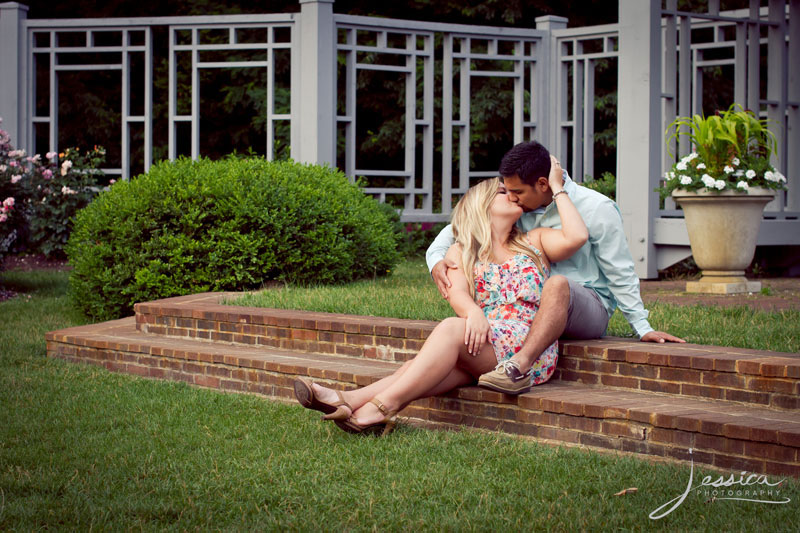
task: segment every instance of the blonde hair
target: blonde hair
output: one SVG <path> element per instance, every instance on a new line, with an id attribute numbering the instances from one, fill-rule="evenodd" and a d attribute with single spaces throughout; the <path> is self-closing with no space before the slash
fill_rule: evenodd
<path id="1" fill-rule="evenodd" d="M 491 261 L 492 257 L 491 221 L 489 211 L 491 204 L 498 192 L 500 185 L 500 178 L 492 178 L 483 181 L 472 187 L 466 193 L 459 201 L 453 211 L 451 219 L 455 240 L 461 247 L 461 261 L 464 275 L 472 279 L 470 286 L 470 295 L 475 298 L 474 269 L 477 263 L 486 263 Z M 543 265 L 541 259 L 532 249 L 528 242 L 525 234 L 514 225 L 505 244 L 510 251 L 524 254 L 532 258 L 541 273 L 544 274 Z"/>

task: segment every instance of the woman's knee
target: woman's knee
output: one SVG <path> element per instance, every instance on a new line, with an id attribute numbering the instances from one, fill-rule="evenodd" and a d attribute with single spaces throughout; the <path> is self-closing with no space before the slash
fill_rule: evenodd
<path id="1" fill-rule="evenodd" d="M 440 322 L 439 326 L 445 331 L 451 332 L 455 331 L 464 330 L 466 320 L 464 318 L 456 317 L 448 317 Z"/>
<path id="2" fill-rule="evenodd" d="M 448 317 L 441 321 L 435 328 L 433 333 L 449 338 L 458 338 L 459 336 L 463 336 L 465 328 L 466 321 L 464 318 L 456 317 Z"/>

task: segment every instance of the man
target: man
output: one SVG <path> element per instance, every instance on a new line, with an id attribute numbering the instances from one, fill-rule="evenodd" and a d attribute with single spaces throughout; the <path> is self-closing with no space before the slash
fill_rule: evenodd
<path id="1" fill-rule="evenodd" d="M 552 275 L 544 285 L 539 308 L 522 348 L 513 357 L 479 379 L 479 385 L 508 394 L 524 393 L 530 386 L 530 368 L 542 352 L 559 337 L 578 339 L 598 338 L 604 335 L 610 318 L 616 308 L 620 309 L 642 342 L 686 342 L 682 339 L 653 329 L 647 319 L 649 315 L 640 297 L 639 282 L 624 233 L 620 211 L 614 202 L 596 191 L 576 185 L 564 171 L 564 189 L 556 194 L 568 194 L 584 220 L 589 232 L 589 241 L 569 259 L 551 265 Z M 547 178 L 550 171 L 550 157 L 546 148 L 536 141 L 515 145 L 502 159 L 499 171 L 510 199 L 525 209 L 518 224 L 525 232 L 537 227 L 561 228 L 561 222 Z M 446 226 L 427 250 L 426 259 L 433 278 L 443 296 L 447 298 L 448 279 L 446 270 L 457 266 L 444 260 L 445 254 L 454 241 L 451 226 Z"/>

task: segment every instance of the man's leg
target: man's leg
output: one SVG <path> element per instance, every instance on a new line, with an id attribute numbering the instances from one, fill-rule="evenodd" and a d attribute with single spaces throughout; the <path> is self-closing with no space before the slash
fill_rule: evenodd
<path id="1" fill-rule="evenodd" d="M 565 339 L 592 339 L 602 337 L 605 333 L 608 326 L 609 318 L 608 314 L 598 295 L 594 291 L 583 286 L 576 282 L 570 280 L 570 301 L 567 321 L 563 332 L 560 338 Z"/>
<path id="2" fill-rule="evenodd" d="M 519 352 L 512 357 L 506 365 L 497 367 L 494 371 L 482 375 L 479 379 L 479 385 L 510 394 L 518 394 L 529 390 L 530 377 L 526 374 L 543 352 L 559 337 L 570 338 L 596 338 L 604 335 L 608 322 L 608 315 L 598 296 L 591 290 L 562 276 L 553 276 L 544 284 L 540 305 L 524 343 Z"/>
<path id="3" fill-rule="evenodd" d="M 548 279 L 544 284 L 540 304 L 522 348 L 510 359 L 519 365 L 520 369 L 526 370 L 531 367 L 541 353 L 561 336 L 567 324 L 570 299 L 570 283 L 566 277 L 557 275 Z"/>

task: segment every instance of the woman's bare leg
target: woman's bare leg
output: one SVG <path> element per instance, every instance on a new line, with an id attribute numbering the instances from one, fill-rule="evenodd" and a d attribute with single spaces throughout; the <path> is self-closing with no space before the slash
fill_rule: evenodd
<path id="1" fill-rule="evenodd" d="M 406 362 L 391 375 L 362 388 L 348 391 L 341 391 L 343 398 L 353 409 L 357 410 L 378 394 L 385 390 L 401 376 L 408 368 L 412 361 Z M 475 377 L 469 372 L 457 366 L 436 386 L 421 397 L 433 396 L 447 392 L 455 388 L 475 382 Z M 315 383 L 312 385 L 315 394 L 322 402 L 333 403 L 339 399 L 334 390 Z"/>
<path id="2" fill-rule="evenodd" d="M 492 356 L 485 360 L 480 356 L 474 357 L 466 352 L 463 343 L 464 329 L 464 319 L 454 317 L 445 320 L 432 332 L 419 354 L 412 360 L 405 363 L 391 375 L 362 388 L 342 392 L 343 399 L 356 411 L 366 404 L 372 399 L 387 389 L 403 376 L 419 357 L 430 350 L 437 350 L 439 346 L 427 346 L 433 337 L 440 344 L 450 345 L 449 350 L 455 349 L 458 353 L 457 363 L 440 380 L 418 396 L 407 401 L 403 405 L 419 398 L 441 394 L 460 386 L 474 382 L 476 376 L 488 371 L 496 365 L 496 361 L 493 350 L 489 344 L 485 345 L 483 350 Z M 338 400 L 335 390 L 317 384 L 313 384 L 314 392 L 321 401 L 328 403 L 332 403 Z M 445 327 L 452 331 L 440 331 Z"/>
<path id="3" fill-rule="evenodd" d="M 480 353 L 475 356 L 469 354 L 463 342 L 465 325 L 465 320 L 461 318 L 448 318 L 439 324 L 427 339 L 421 350 L 400 375 L 396 376 L 385 388 L 372 396 L 381 401 L 389 411 L 399 410 L 405 405 L 416 399 L 448 391 L 457 386 L 472 382 L 473 376 L 491 370 L 497 363 L 491 343 L 485 344 Z M 356 424 L 367 425 L 381 420 L 384 416 L 373 404 L 366 402 L 359 408 L 355 408 Z"/>
<path id="4" fill-rule="evenodd" d="M 384 390 L 400 377 L 407 369 L 412 361 L 407 361 L 393 373 L 367 386 L 357 389 L 346 391 L 341 391 L 342 397 L 355 411 L 380 392 Z M 315 383 L 312 385 L 315 395 L 322 401 L 328 403 L 334 403 L 338 398 L 335 390 Z"/>
<path id="5" fill-rule="evenodd" d="M 342 391 L 342 397 L 355 411 L 377 395 L 384 391 L 404 374 L 414 360 L 407 361 L 390 375 L 364 387 L 348 391 Z M 444 379 L 425 394 L 419 397 L 433 396 L 447 392 L 461 386 L 467 385 L 475 381 L 475 376 L 483 373 L 475 371 L 471 373 L 457 366 Z M 335 390 L 313 383 L 314 393 L 322 402 L 333 403 L 338 400 Z M 463 362 L 468 364 L 473 362 L 468 359 L 476 359 L 470 355 Z M 463 337 L 463 331 L 460 337 L 452 339 L 454 343 Z"/>

